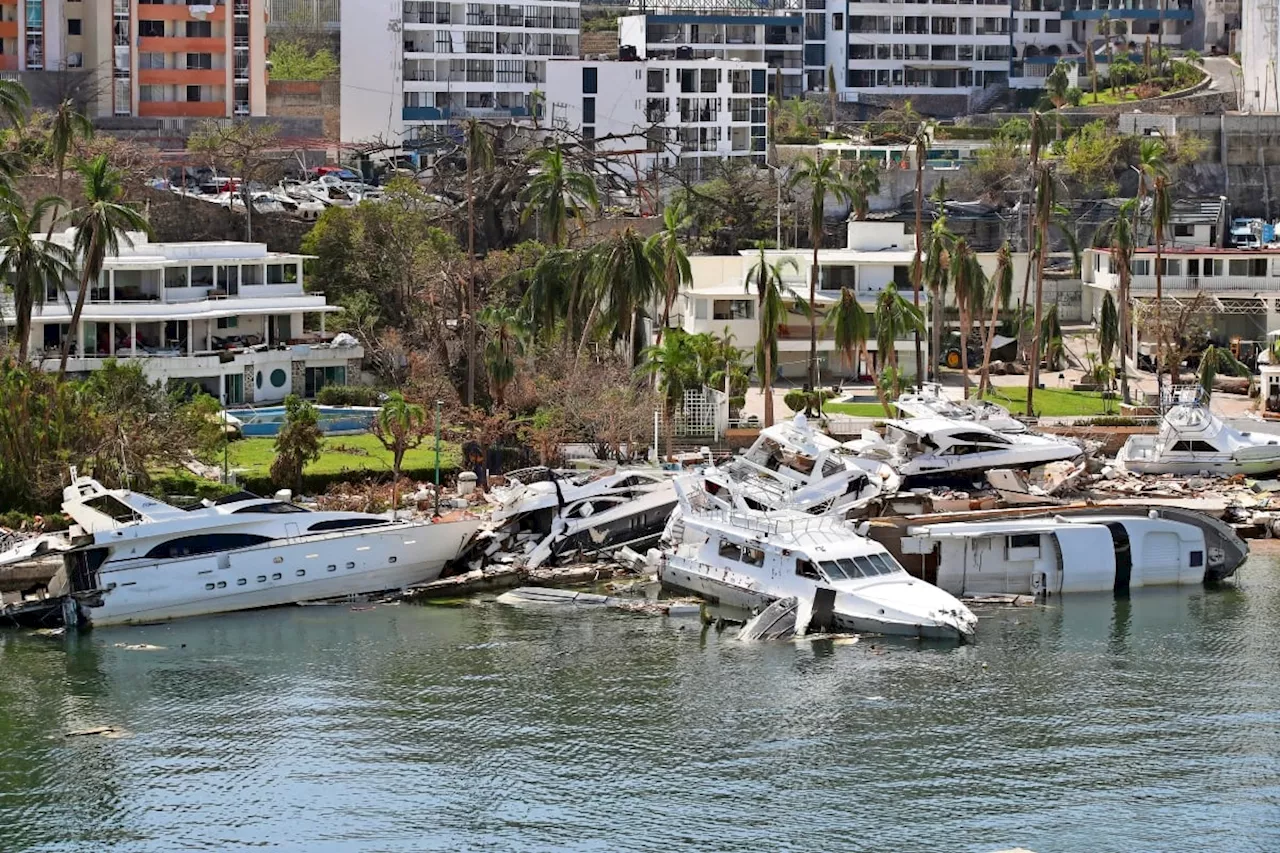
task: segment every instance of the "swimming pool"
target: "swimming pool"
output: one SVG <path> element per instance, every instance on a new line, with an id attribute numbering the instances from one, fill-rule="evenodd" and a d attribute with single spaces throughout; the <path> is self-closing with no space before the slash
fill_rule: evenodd
<path id="1" fill-rule="evenodd" d="M 357 434 L 369 432 L 380 407 L 346 407 L 318 405 L 319 425 L 324 434 Z M 284 421 L 286 409 L 282 406 L 273 406 L 232 410 L 227 413 L 241 422 L 241 434 L 246 437 L 273 437 L 277 435 Z"/>

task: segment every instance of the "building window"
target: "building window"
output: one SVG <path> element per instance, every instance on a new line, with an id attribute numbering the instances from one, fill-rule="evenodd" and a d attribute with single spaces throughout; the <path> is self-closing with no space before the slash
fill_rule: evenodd
<path id="1" fill-rule="evenodd" d="M 186 53 L 186 68 L 191 69 L 208 70 L 212 69 L 212 55 L 208 53 Z"/>
<path id="2" fill-rule="evenodd" d="M 843 31 L 843 13 L 835 13 L 832 17 L 832 31 Z"/>
<path id="3" fill-rule="evenodd" d="M 1194 226 L 1190 224 L 1182 224 L 1181 223 L 1173 225 L 1173 233 L 1174 237 L 1192 237 L 1194 233 Z"/>
<path id="4" fill-rule="evenodd" d="M 196 85 L 188 85 L 186 88 L 186 101 L 191 102 L 199 102 L 201 99 L 201 87 Z"/>
<path id="5" fill-rule="evenodd" d="M 139 37 L 155 37 L 160 38 L 164 37 L 164 21 L 140 20 L 138 23 L 138 31 Z"/>
<path id="6" fill-rule="evenodd" d="M 582 119 L 583 123 L 594 123 L 596 120 L 596 99 L 593 97 L 584 97 L 582 101 Z"/>
<path id="7" fill-rule="evenodd" d="M 595 126 L 584 126 L 582 129 L 582 142 L 584 149 L 591 151 L 595 149 Z"/>
<path id="8" fill-rule="evenodd" d="M 582 70 L 582 92 L 585 94 L 597 94 L 598 69 L 594 67 L 584 67 Z"/>
<path id="9" fill-rule="evenodd" d="M 752 320 L 754 303 L 751 299 L 740 299 L 722 300 L 718 299 L 713 301 L 713 320 Z"/>
<path id="10" fill-rule="evenodd" d="M 1040 19 L 1036 18 L 1023 19 L 1023 32 L 1028 33 L 1038 33 L 1040 30 Z"/>
<path id="11" fill-rule="evenodd" d="M 1050 18 L 1044 20 L 1044 32 L 1049 33 L 1056 34 L 1061 32 L 1061 19 Z"/>
<path id="12" fill-rule="evenodd" d="M 69 18 L 67 21 L 67 31 L 68 35 L 77 36 L 82 34 L 82 23 L 81 19 L 75 19 Z"/>
<path id="13" fill-rule="evenodd" d="M 282 369 L 277 368 L 272 371 L 270 375 L 270 381 L 273 387 L 280 388 L 284 386 L 288 378 L 287 372 Z"/>
<path id="14" fill-rule="evenodd" d="M 209 21 L 188 21 L 186 24 L 186 37 L 191 38 L 212 38 L 212 23 Z M 140 22 L 140 28 L 147 22 Z M 163 29 L 163 22 L 155 22 L 160 24 Z"/>

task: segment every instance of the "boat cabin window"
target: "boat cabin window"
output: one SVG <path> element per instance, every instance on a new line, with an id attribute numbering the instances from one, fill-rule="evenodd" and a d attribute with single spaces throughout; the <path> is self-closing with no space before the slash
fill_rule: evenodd
<path id="1" fill-rule="evenodd" d="M 831 476 L 845 470 L 845 466 L 840 462 L 834 459 L 828 458 L 824 460 L 821 471 L 821 477 L 824 478 Z"/>
<path id="2" fill-rule="evenodd" d="M 869 555 L 821 562 L 822 570 L 833 580 L 869 578 L 893 573 L 900 570 L 900 566 L 888 554 L 873 554 Z"/>
<path id="3" fill-rule="evenodd" d="M 289 503 L 281 502 L 270 503 L 241 508 L 233 511 L 233 514 L 261 513 L 266 514 L 301 513 L 307 513 L 307 509 Z"/>
<path id="4" fill-rule="evenodd" d="M 229 495 L 218 498 L 214 502 L 215 507 L 249 500 L 261 500 L 261 496 L 242 490 Z"/>
<path id="5" fill-rule="evenodd" d="M 814 580 L 822 580 L 822 577 L 814 566 L 810 561 L 803 559 L 796 560 L 796 575 L 802 577 Z"/>
<path id="6" fill-rule="evenodd" d="M 742 562 L 755 566 L 762 566 L 764 561 L 765 554 L 762 550 L 747 546 L 742 549 L 741 556 Z"/>
<path id="7" fill-rule="evenodd" d="M 718 552 L 719 556 L 723 558 L 735 560 L 740 560 L 741 554 L 741 548 L 738 544 L 722 539 L 719 543 Z"/>
<path id="8" fill-rule="evenodd" d="M 335 519 L 314 523 L 307 528 L 308 532 L 326 532 L 361 527 L 369 527 L 389 524 L 387 520 L 372 518 L 349 518 L 347 519 Z"/>
<path id="9" fill-rule="evenodd" d="M 1202 452 L 1209 453 L 1218 452 L 1216 448 L 1211 444 L 1207 442 L 1196 440 L 1182 440 L 1174 443 L 1171 450 L 1177 452 Z"/>
<path id="10" fill-rule="evenodd" d="M 211 533 L 176 538 L 153 547 L 147 554 L 148 558 L 167 559 L 246 548 L 272 541 L 271 537 L 253 534 L 233 533 Z"/>
<path id="11" fill-rule="evenodd" d="M 1006 537 L 1006 558 L 1013 560 L 1038 559 L 1040 555 L 1041 537 L 1040 533 L 1029 533 L 1027 534 L 1016 534 Z"/>
<path id="12" fill-rule="evenodd" d="M 137 517 L 137 513 L 130 507 L 111 495 L 100 495 L 84 502 L 84 505 L 119 522 L 125 522 Z"/>
<path id="13" fill-rule="evenodd" d="M 976 443 L 991 444 L 1008 444 L 1009 442 L 1002 437 L 995 434 L 982 432 L 958 432 L 951 435 L 954 440 Z"/>

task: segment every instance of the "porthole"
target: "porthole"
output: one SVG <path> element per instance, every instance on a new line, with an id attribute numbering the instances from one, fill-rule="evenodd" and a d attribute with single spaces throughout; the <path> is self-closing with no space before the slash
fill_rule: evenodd
<path id="1" fill-rule="evenodd" d="M 256 374 L 255 384 L 258 389 L 262 389 L 264 379 L 262 371 L 258 371 Z"/>
<path id="2" fill-rule="evenodd" d="M 272 371 L 270 375 L 270 381 L 273 387 L 280 388 L 284 386 L 288 379 L 287 373 L 282 369 L 277 368 Z"/>
<path id="3" fill-rule="evenodd" d="M 355 563 L 353 562 L 347 562 L 345 568 L 349 570 L 350 569 L 354 569 L 355 567 Z"/>
<path id="4" fill-rule="evenodd" d="M 336 571 L 336 567 L 337 568 L 335 564 L 331 564 L 327 566 L 327 570 L 328 572 L 332 572 Z"/>
<path id="5" fill-rule="evenodd" d="M 273 563 L 282 563 L 283 561 L 283 557 L 281 556 L 277 556 L 273 558 Z"/>
<path id="6" fill-rule="evenodd" d="M 305 576 L 306 572 L 302 569 L 299 569 L 295 571 L 296 576 L 301 577 Z"/>
<path id="7" fill-rule="evenodd" d="M 237 580 L 237 586 L 243 586 L 247 584 L 247 579 L 243 578 L 241 578 Z"/>
<path id="8" fill-rule="evenodd" d="M 259 575 L 261 576 L 257 576 L 257 582 L 260 583 L 266 582 L 267 578 L 265 575 Z"/>
<path id="9" fill-rule="evenodd" d="M 224 581 L 219 581 L 216 585 L 218 589 L 222 589 L 226 587 L 226 582 Z"/>
<path id="10" fill-rule="evenodd" d="M 208 590 L 214 590 L 216 586 L 212 583 L 206 583 L 205 585 L 205 589 Z"/>
<path id="11" fill-rule="evenodd" d="M 280 580 L 282 577 L 281 573 L 273 573 L 271 577 L 272 577 L 272 580 Z"/>
<path id="12" fill-rule="evenodd" d="M 396 563 L 397 559 L 398 558 L 394 556 L 390 556 L 388 560 L 389 563 Z"/>

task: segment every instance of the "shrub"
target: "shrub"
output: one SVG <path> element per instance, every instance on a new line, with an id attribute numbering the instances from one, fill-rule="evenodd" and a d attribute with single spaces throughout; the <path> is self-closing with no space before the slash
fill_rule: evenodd
<path id="1" fill-rule="evenodd" d="M 167 500 L 172 496 L 187 496 L 196 498 L 213 500 L 236 491 L 236 487 L 226 485 L 197 476 L 185 470 L 176 470 L 165 473 L 153 475 L 148 493 L 163 500 Z"/>
<path id="2" fill-rule="evenodd" d="M 370 386 L 360 385 L 330 385 L 322 388 L 316 398 L 318 403 L 329 406 L 378 406 L 381 394 L 378 389 Z"/>
<path id="3" fill-rule="evenodd" d="M 1086 421 L 1089 426 L 1108 427 L 1134 427 L 1143 425 L 1143 422 L 1136 418 L 1124 416 L 1099 416 Z"/>
<path id="4" fill-rule="evenodd" d="M 797 390 L 788 391 L 784 397 L 784 403 L 791 411 L 795 412 L 804 411 L 808 399 L 808 395 L 804 390 Z"/>
<path id="5" fill-rule="evenodd" d="M 372 475 L 368 469 L 354 469 L 345 471 L 319 474 L 305 473 L 301 476 L 300 488 L 294 494 L 317 495 L 327 492 L 331 486 L 337 483 L 358 483 L 370 481 L 390 482 L 390 471 Z M 241 475 L 239 479 L 239 488 L 261 495 L 273 495 L 276 489 L 269 475 Z M 435 469 L 433 465 L 429 467 L 405 467 L 400 475 L 416 483 L 434 483 Z M 441 484 L 455 479 L 459 469 L 456 462 L 441 460 Z"/>

